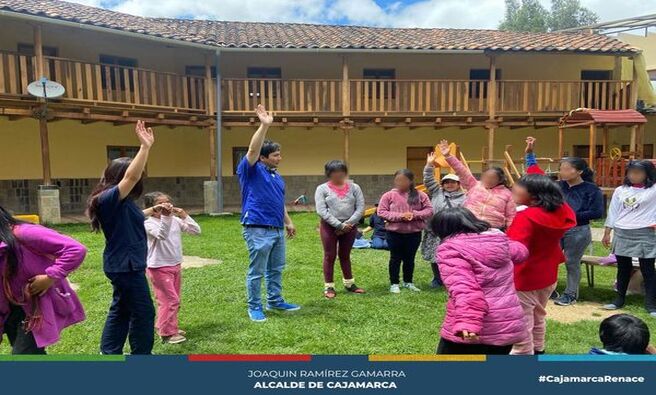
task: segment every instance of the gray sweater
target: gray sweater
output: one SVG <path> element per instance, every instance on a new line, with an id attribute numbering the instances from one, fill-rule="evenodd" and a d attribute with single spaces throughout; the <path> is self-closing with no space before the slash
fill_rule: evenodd
<path id="1" fill-rule="evenodd" d="M 435 168 L 432 166 L 425 166 L 423 174 L 423 182 L 431 198 L 434 214 L 446 208 L 453 207 L 458 207 L 463 205 L 465 198 L 465 193 L 461 190 L 450 192 L 445 191 L 441 186 L 440 181 L 435 179 L 435 173 L 434 175 Z"/>
<path id="2" fill-rule="evenodd" d="M 356 225 L 364 214 L 365 206 L 364 197 L 360 187 L 354 183 L 350 183 L 350 187 L 348 192 L 343 198 L 339 198 L 336 193 L 331 190 L 327 183 L 318 186 L 315 193 L 315 200 L 316 210 L 319 216 L 331 226 L 338 229 L 342 229 L 344 223 L 352 225 Z"/>

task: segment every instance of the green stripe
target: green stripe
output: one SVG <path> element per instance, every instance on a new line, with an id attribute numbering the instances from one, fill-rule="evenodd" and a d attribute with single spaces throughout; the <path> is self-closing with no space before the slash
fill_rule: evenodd
<path id="1" fill-rule="evenodd" d="M 124 362 L 126 358 L 124 355 L 0 355 L 0 362 Z"/>

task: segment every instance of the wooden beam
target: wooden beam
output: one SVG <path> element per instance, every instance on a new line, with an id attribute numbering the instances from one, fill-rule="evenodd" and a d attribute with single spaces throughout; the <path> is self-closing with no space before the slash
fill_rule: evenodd
<path id="1" fill-rule="evenodd" d="M 495 128 L 493 127 L 489 127 L 488 130 L 488 158 L 487 156 L 488 161 L 490 161 L 490 165 L 493 163 L 491 163 L 494 159 L 494 155 L 495 135 Z"/>
<path id="2" fill-rule="evenodd" d="M 39 118 L 40 143 L 41 147 L 42 169 L 43 185 L 51 185 L 51 169 L 50 165 L 49 142 L 48 128 L 47 121 L 47 117 L 45 115 Z"/>
<path id="3" fill-rule="evenodd" d="M 215 134 L 216 126 L 214 125 L 206 128 L 209 132 L 209 137 L 210 159 L 210 181 L 216 181 L 217 179 L 216 154 L 215 146 L 216 142 L 216 132 Z"/>
<path id="4" fill-rule="evenodd" d="M 589 134 L 590 132 L 589 139 L 589 155 L 588 162 L 589 166 L 594 168 L 594 163 L 596 152 L 596 131 L 597 129 L 596 124 L 591 124 Z"/>
<path id="5" fill-rule="evenodd" d="M 33 30 L 34 36 L 34 50 L 36 61 L 36 74 L 35 78 L 38 79 L 45 75 L 44 68 L 43 48 L 42 41 L 42 36 L 41 25 L 35 25 Z"/>
<path id="6" fill-rule="evenodd" d="M 209 53 L 205 55 L 205 82 L 206 112 L 209 116 L 214 113 L 214 101 L 212 77 L 211 68 L 213 58 Z M 274 109 L 269 108 L 269 112 Z"/>
<path id="7" fill-rule="evenodd" d="M 561 127 L 559 127 L 558 132 L 558 157 L 559 159 L 563 158 L 564 154 L 564 129 Z"/>
<path id="8" fill-rule="evenodd" d="M 638 77 L 640 70 L 637 69 L 636 64 L 636 59 L 635 57 L 631 59 L 633 64 L 632 71 L 632 79 L 630 97 L 631 102 L 629 104 L 629 108 L 633 109 L 637 109 L 638 93 Z"/>
<path id="9" fill-rule="evenodd" d="M 646 125 L 642 124 L 638 126 L 638 127 L 636 139 L 636 159 L 643 159 L 644 157 L 644 134 L 645 126 Z"/>
<path id="10" fill-rule="evenodd" d="M 631 126 L 630 139 L 629 149 L 630 153 L 630 159 L 635 159 L 635 155 L 637 146 L 637 125 L 633 125 L 635 126 Z"/>
<path id="11" fill-rule="evenodd" d="M 488 109 L 489 119 L 495 119 L 496 115 L 497 90 L 496 75 L 496 57 L 493 55 L 491 55 L 489 60 L 490 60 L 489 68 L 490 76 L 488 94 Z"/>
<path id="12" fill-rule="evenodd" d="M 342 115 L 346 117 L 350 115 L 350 87 L 348 58 L 345 54 L 342 58 L 342 111 Z"/>
<path id="13" fill-rule="evenodd" d="M 602 153 L 604 154 L 608 154 L 609 150 L 609 144 L 610 130 L 608 126 L 604 124 L 603 128 L 602 137 Z"/>
<path id="14" fill-rule="evenodd" d="M 346 164 L 349 164 L 350 158 L 350 128 L 344 128 L 343 130 L 344 140 L 344 144 L 343 148 L 344 150 L 343 155 L 343 159 Z"/>

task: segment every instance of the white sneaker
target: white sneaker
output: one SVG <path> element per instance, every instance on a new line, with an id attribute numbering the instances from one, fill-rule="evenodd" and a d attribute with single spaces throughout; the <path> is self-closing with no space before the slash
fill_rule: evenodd
<path id="1" fill-rule="evenodd" d="M 390 287 L 390 292 L 395 294 L 399 294 L 401 292 L 400 288 L 398 284 L 392 284 Z"/>
<path id="2" fill-rule="evenodd" d="M 404 282 L 403 287 L 415 292 L 420 292 L 421 290 L 412 283 L 405 283 Z"/>

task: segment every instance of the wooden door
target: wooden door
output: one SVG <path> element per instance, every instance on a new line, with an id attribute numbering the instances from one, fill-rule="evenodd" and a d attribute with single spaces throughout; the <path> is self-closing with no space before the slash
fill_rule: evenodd
<path id="1" fill-rule="evenodd" d="M 407 162 L 406 167 L 412 171 L 415 175 L 415 180 L 417 185 L 422 184 L 423 175 L 423 168 L 425 167 L 427 155 L 434 150 L 434 147 L 407 147 Z"/>

